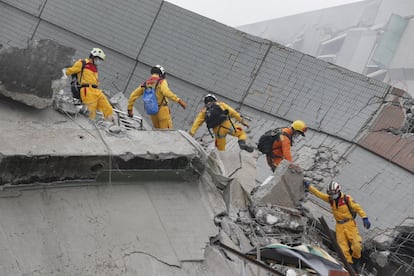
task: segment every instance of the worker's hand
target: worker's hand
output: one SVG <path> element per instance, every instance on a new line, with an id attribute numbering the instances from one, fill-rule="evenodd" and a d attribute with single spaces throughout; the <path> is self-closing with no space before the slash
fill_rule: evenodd
<path id="1" fill-rule="evenodd" d="M 368 218 L 369 217 L 365 217 L 364 219 L 363 217 L 363 224 L 366 229 L 369 229 L 371 226 L 371 224 Z"/>
<path id="2" fill-rule="evenodd" d="M 249 128 L 249 127 L 248 123 L 243 120 L 241 122 L 242 126 L 243 125 L 248 128 Z"/>
<path id="3" fill-rule="evenodd" d="M 304 186 L 307 190 L 309 188 L 310 184 L 310 182 L 306 180 L 304 180 L 303 183 Z"/>
<path id="4" fill-rule="evenodd" d="M 133 116 L 133 111 L 132 110 L 127 110 L 128 116 L 128 117 L 132 118 Z"/>
<path id="5" fill-rule="evenodd" d="M 189 135 L 193 137 L 195 135 L 190 131 L 189 130 Z"/>
<path id="6" fill-rule="evenodd" d="M 184 109 L 186 109 L 187 104 L 181 99 L 177 102 L 181 105 L 181 107 Z"/>
<path id="7" fill-rule="evenodd" d="M 66 72 L 66 68 L 63 68 L 62 71 L 63 74 L 62 79 L 66 79 L 65 80 L 69 78 L 67 77 Z"/>

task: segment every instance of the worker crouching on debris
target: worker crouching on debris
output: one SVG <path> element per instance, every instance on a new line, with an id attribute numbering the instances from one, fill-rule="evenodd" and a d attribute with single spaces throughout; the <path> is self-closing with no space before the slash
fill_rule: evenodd
<path id="1" fill-rule="evenodd" d="M 362 218 L 364 227 L 368 229 L 372 226 L 366 214 L 360 205 L 353 200 L 351 196 L 342 193 L 340 186 L 337 182 L 333 181 L 328 185 L 327 193 L 323 193 L 313 186 L 308 181 L 304 181 L 304 186 L 313 194 L 331 205 L 332 212 L 336 222 L 336 239 L 343 253 L 346 258 L 347 262 L 351 264 L 356 272 L 360 272 L 361 264 L 362 239 L 359 233 L 355 219 L 357 213 Z"/>
<path id="2" fill-rule="evenodd" d="M 79 80 L 80 88 L 80 97 L 83 104 L 87 106 L 89 113 L 89 118 L 93 120 L 96 115 L 96 111 L 99 110 L 103 113 L 105 120 L 113 122 L 113 110 L 112 106 L 103 92 L 99 87 L 98 70 L 98 66 L 103 60 L 104 62 L 106 56 L 102 49 L 98 48 L 93 48 L 91 51 L 88 59 L 80 60 L 76 61 L 71 67 L 67 68 L 65 72 L 67 76 L 77 74 L 77 79 Z"/>
<path id="3" fill-rule="evenodd" d="M 154 128 L 159 129 L 172 129 L 173 125 L 168 104 L 168 99 L 178 103 L 184 109 L 186 108 L 187 104 L 169 89 L 168 83 L 166 79 L 166 72 L 163 66 L 159 65 L 156 65 L 151 68 L 151 77 L 148 79 L 131 93 L 129 99 L 127 108 L 129 117 L 133 117 L 133 107 L 137 98 L 143 96 L 144 106 L 146 112 L 151 118 Z"/>
<path id="4" fill-rule="evenodd" d="M 234 118 L 247 128 L 249 126 L 234 109 L 225 103 L 217 101 L 216 95 L 210 94 L 204 95 L 204 106 L 197 116 L 189 132 L 191 136 L 195 135 L 199 127 L 205 122 L 211 135 L 210 129 L 212 129 L 215 137 L 215 145 L 219 151 L 224 151 L 226 146 L 226 135 L 231 135 L 237 137 L 240 149 L 244 150 L 248 152 L 253 152 L 253 148 L 247 145 L 246 142 L 247 135 L 240 125 L 234 124 L 230 118 Z"/>
<path id="5" fill-rule="evenodd" d="M 273 141 L 270 154 L 266 154 L 266 160 L 273 173 L 283 159 L 293 162 L 292 160 L 291 147 L 293 144 L 293 140 L 300 135 L 305 137 L 305 132 L 307 131 L 307 127 L 305 122 L 301 120 L 294 120 L 290 126 L 291 127 L 282 128 Z"/>

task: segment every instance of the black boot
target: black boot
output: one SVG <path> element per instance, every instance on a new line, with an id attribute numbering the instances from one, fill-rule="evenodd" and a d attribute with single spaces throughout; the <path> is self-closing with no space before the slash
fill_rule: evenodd
<path id="1" fill-rule="evenodd" d="M 354 270 L 357 274 L 361 273 L 362 263 L 361 259 L 359 257 L 358 259 L 354 258 L 353 257 L 353 261 L 352 266 Z"/>
<path id="2" fill-rule="evenodd" d="M 253 148 L 247 145 L 245 141 L 243 140 L 239 140 L 238 143 L 241 150 L 244 150 L 250 153 L 253 152 Z"/>

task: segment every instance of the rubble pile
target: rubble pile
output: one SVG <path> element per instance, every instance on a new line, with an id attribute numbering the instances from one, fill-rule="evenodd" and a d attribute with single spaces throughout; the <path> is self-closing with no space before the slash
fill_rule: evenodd
<path id="1" fill-rule="evenodd" d="M 368 239 L 365 243 L 366 250 L 369 255 L 371 264 L 377 272 L 377 275 L 386 275 L 405 276 L 414 275 L 414 218 L 408 218 L 400 225 L 392 229 L 381 232 L 377 231 L 373 233 L 373 237 Z"/>
<path id="2" fill-rule="evenodd" d="M 214 162 L 215 168 L 210 167 L 207 170 L 214 175 L 225 172 L 220 178 L 216 176 L 213 180 L 217 188 L 222 192 L 227 210 L 215 216 L 214 222 L 220 228 L 220 239 L 243 252 L 250 252 L 272 244 L 293 247 L 306 245 L 318 247 L 335 254 L 324 245 L 315 221 L 304 217 L 300 208 L 304 193 L 303 186 L 303 171 L 297 168 L 292 168 L 289 161 L 282 161 L 272 176 L 267 178 L 264 182 L 250 190 L 244 189 L 243 179 L 230 179 L 227 175 L 234 175 L 231 168 L 237 168 L 241 165 L 234 164 L 237 158 L 228 153 L 218 154 L 214 151 L 210 156 L 214 155 L 217 162 Z M 250 170 L 248 163 L 254 170 L 254 162 L 249 163 L 245 160 L 255 158 L 241 153 L 240 161 L 244 170 Z M 273 263 L 272 267 L 284 273 L 287 267 Z M 245 202 L 244 207 L 239 202 Z M 235 197 L 244 197 L 241 200 Z"/>
<path id="3" fill-rule="evenodd" d="M 324 146 L 322 146 L 314 150 L 313 159 L 313 164 L 308 166 L 304 167 L 305 175 L 306 179 L 318 186 L 318 184 L 322 184 L 326 183 L 336 175 L 339 173 L 338 165 L 341 160 L 342 156 L 334 149 Z"/>
<path id="4" fill-rule="evenodd" d="M 401 130 L 402 133 L 409 134 L 413 134 L 414 132 L 414 100 L 412 99 L 407 101 L 403 104 L 403 106 L 405 111 L 406 119 L 404 124 Z"/>

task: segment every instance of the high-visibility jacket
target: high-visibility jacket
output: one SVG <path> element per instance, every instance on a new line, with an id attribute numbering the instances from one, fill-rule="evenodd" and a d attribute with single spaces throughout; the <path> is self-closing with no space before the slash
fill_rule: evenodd
<path id="1" fill-rule="evenodd" d="M 206 112 L 206 107 L 203 107 L 199 113 L 194 121 L 192 126 L 190 132 L 191 135 L 195 135 L 195 134 L 200 126 L 205 122 Z M 225 103 L 220 101 L 215 102 L 220 106 L 220 108 L 224 110 L 228 110 L 228 115 L 233 118 L 240 122 L 242 121 L 241 115 L 235 110 L 231 107 Z M 218 126 L 215 128 L 214 129 L 218 128 Z M 212 130 L 215 132 L 217 131 Z"/>
<path id="2" fill-rule="evenodd" d="M 82 76 L 81 78 L 82 65 L 82 61 L 81 59 L 77 61 L 72 65 L 73 66 L 67 68 L 66 71 L 66 75 L 71 76 L 69 75 L 76 74 L 78 75 L 78 80 L 80 80 L 80 84 L 86 84 L 99 86 L 98 71 L 97 67 L 96 66 L 92 61 L 91 59 L 85 59 L 85 66 L 83 70 Z"/>
<path id="3" fill-rule="evenodd" d="M 266 158 L 270 159 L 274 166 L 276 166 L 284 159 L 288 160 L 288 161 L 292 162 L 292 158 L 291 149 L 292 142 L 291 142 L 293 131 L 291 127 L 287 127 L 289 128 L 283 128 L 281 132 L 286 134 L 287 135 L 281 134 L 279 139 L 273 142 L 273 147 L 272 145 L 273 150 L 271 155 Z M 268 162 L 269 164 L 269 159 Z"/>
<path id="4" fill-rule="evenodd" d="M 309 186 L 309 191 L 313 194 L 326 202 L 330 204 L 334 218 L 338 222 L 344 221 L 348 219 L 353 220 L 352 214 L 347 205 L 344 197 L 346 196 L 350 208 L 355 212 L 362 218 L 368 217 L 365 212 L 359 204 L 354 201 L 350 195 L 344 195 L 342 192 L 338 201 L 329 199 L 329 195 L 320 191 L 313 186 Z"/>
<path id="5" fill-rule="evenodd" d="M 156 80 L 160 80 L 157 86 L 156 91 L 156 95 L 157 101 L 159 106 L 168 104 L 168 99 L 170 99 L 175 102 L 178 102 L 180 99 L 176 94 L 171 91 L 168 85 L 168 83 L 166 79 L 160 79 L 158 75 L 156 74 L 152 74 L 152 75 L 146 82 L 142 84 L 131 93 L 129 99 L 127 108 L 128 110 L 132 110 L 135 102 L 137 98 L 141 97 L 143 95 L 145 88 L 145 83 L 151 84 L 152 83 L 158 81 Z"/>

